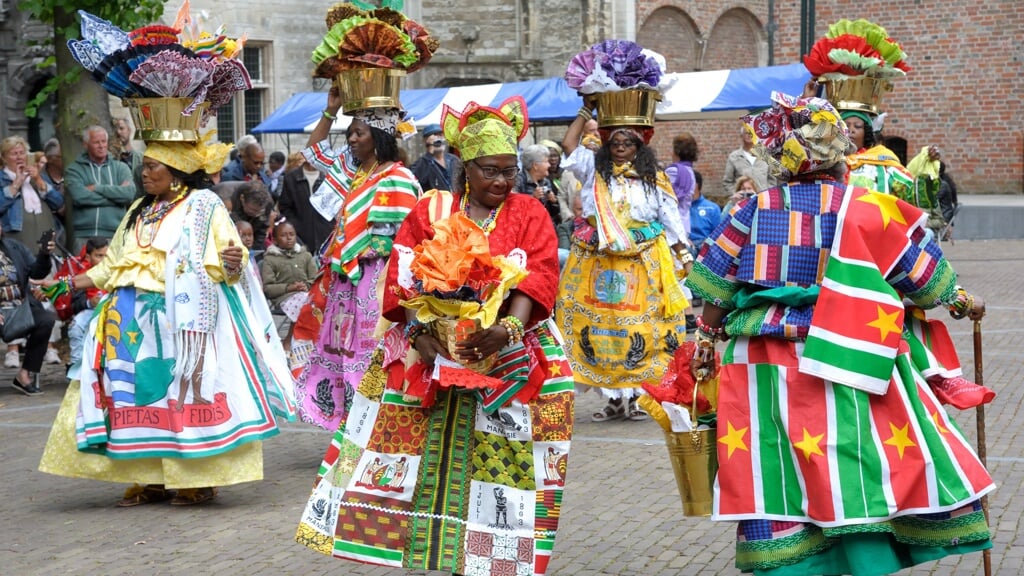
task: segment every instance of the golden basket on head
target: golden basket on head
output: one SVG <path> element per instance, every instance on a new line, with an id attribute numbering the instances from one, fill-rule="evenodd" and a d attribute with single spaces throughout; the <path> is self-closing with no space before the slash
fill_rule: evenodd
<path id="1" fill-rule="evenodd" d="M 597 111 L 597 121 L 600 128 L 618 126 L 640 126 L 653 127 L 655 119 L 655 112 L 657 104 L 662 98 L 658 91 L 650 89 L 628 89 L 619 91 L 604 92 L 587 96 L 588 100 L 595 102 Z"/>
<path id="2" fill-rule="evenodd" d="M 382 68 L 363 68 L 339 72 L 335 78 L 335 84 L 344 98 L 342 105 L 343 112 L 347 113 L 356 110 L 372 108 L 400 108 L 400 92 L 401 80 L 406 74 L 405 70 Z"/>
<path id="3" fill-rule="evenodd" d="M 451 359 L 480 374 L 487 374 L 497 361 L 497 354 L 492 355 L 475 362 L 465 362 L 456 354 L 456 346 L 474 333 L 481 329 L 479 321 L 470 319 L 442 318 L 431 322 L 429 327 L 434 335 L 445 347 Z"/>
<path id="4" fill-rule="evenodd" d="M 876 115 L 880 112 L 880 107 L 884 94 L 892 90 L 893 86 L 892 82 L 886 79 L 866 76 L 821 81 L 825 86 L 826 98 L 839 110 L 858 111 Z"/>
<path id="5" fill-rule="evenodd" d="M 122 103 L 128 108 L 137 131 L 136 137 L 148 142 L 163 141 L 197 143 L 200 139 L 200 124 L 203 114 L 209 103 L 204 101 L 189 115 L 183 115 L 183 111 L 195 100 L 191 97 L 173 98 L 127 98 Z"/>

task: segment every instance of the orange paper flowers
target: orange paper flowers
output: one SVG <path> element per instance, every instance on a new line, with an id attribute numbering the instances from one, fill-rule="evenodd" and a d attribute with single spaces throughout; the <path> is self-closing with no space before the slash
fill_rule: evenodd
<path id="1" fill-rule="evenodd" d="M 458 292 L 464 288 L 469 288 L 479 302 L 486 300 L 490 292 L 501 282 L 501 271 L 495 264 L 491 256 L 487 238 L 481 229 L 462 212 L 457 212 L 445 220 L 433 223 L 434 237 L 424 241 L 414 248 L 415 255 L 410 267 L 413 276 L 422 283 L 422 292 L 446 294 Z"/>

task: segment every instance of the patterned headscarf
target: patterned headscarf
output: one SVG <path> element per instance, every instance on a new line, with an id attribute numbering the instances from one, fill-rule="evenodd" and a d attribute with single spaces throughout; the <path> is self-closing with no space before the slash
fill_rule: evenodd
<path id="1" fill-rule="evenodd" d="M 214 174 L 222 169 L 231 151 L 231 145 L 220 143 L 208 144 L 204 141 L 197 143 L 149 141 L 144 155 L 187 174 L 201 170 L 208 174 Z"/>
<path id="2" fill-rule="evenodd" d="M 446 105 L 443 107 L 441 123 L 445 137 L 456 152 L 466 161 L 485 156 L 518 153 L 518 143 L 526 133 L 529 125 L 526 104 L 522 96 L 513 96 L 503 102 L 498 108 L 486 107 L 471 101 L 460 114 Z"/>
<path id="3" fill-rule="evenodd" d="M 798 98 L 778 92 L 772 92 L 773 107 L 758 114 L 744 117 L 743 121 L 751 128 L 755 139 L 754 153 L 768 164 L 773 175 L 781 180 L 787 180 L 795 175 L 824 170 L 845 161 L 846 155 L 853 152 L 854 147 L 849 138 L 847 127 L 832 104 L 821 98 Z"/>
<path id="4" fill-rule="evenodd" d="M 370 108 L 355 110 L 345 113 L 363 122 L 372 127 L 380 129 L 390 135 L 395 135 L 399 123 L 402 115 L 398 108 Z"/>

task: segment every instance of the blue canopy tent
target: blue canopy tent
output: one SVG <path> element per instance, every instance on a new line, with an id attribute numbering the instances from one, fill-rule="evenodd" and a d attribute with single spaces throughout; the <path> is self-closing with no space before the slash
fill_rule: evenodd
<path id="1" fill-rule="evenodd" d="M 673 84 L 664 94 L 664 100 L 657 108 L 657 120 L 736 118 L 753 110 L 770 106 L 770 91 L 776 90 L 799 95 L 810 76 L 802 64 L 758 68 L 669 74 Z M 531 122 L 538 125 L 569 123 L 583 103 L 581 97 L 568 87 L 563 78 L 548 78 L 508 83 L 442 88 L 402 90 L 400 96 L 403 106 L 418 127 L 439 123 L 443 104 L 461 111 L 470 100 L 496 105 L 513 95 L 522 95 L 527 104 Z M 297 93 L 253 129 L 253 133 L 310 133 L 317 123 L 326 104 L 326 92 Z M 332 127 L 332 132 L 343 132 L 351 120 L 340 114 Z"/>

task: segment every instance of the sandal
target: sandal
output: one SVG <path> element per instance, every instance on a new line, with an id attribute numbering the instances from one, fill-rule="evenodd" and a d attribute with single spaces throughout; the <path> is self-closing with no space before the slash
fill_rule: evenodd
<path id="1" fill-rule="evenodd" d="M 170 501 L 171 505 L 178 506 L 185 506 L 203 503 L 214 499 L 217 494 L 217 489 L 212 487 L 202 488 L 182 489 L 178 490 L 178 494 Z"/>
<path id="2" fill-rule="evenodd" d="M 633 421 L 645 421 L 650 419 L 650 415 L 643 410 L 639 408 L 635 400 L 634 400 L 629 403 L 629 412 L 627 416 L 628 420 Z"/>
<path id="3" fill-rule="evenodd" d="M 591 419 L 594 422 L 604 422 L 622 419 L 626 417 L 624 406 L 621 401 L 617 403 L 609 401 L 600 412 L 593 413 Z"/>
<path id="4" fill-rule="evenodd" d="M 123 498 L 117 502 L 117 507 L 132 507 L 145 504 L 162 502 L 169 500 L 175 497 L 175 493 L 165 489 L 163 485 L 149 485 L 143 486 L 136 484 L 126 490 Z"/>

